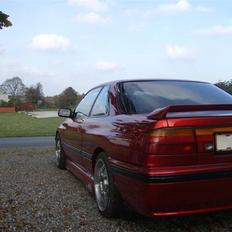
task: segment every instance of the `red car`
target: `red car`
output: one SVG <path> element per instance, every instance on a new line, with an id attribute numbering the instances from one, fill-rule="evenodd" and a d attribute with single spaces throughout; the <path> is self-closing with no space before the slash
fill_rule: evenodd
<path id="1" fill-rule="evenodd" d="M 107 218 L 116 215 L 123 202 L 139 213 L 150 216 L 184 215 L 196 213 L 204 213 L 232 208 L 232 97 L 212 84 L 203 82 L 176 80 L 131 80 L 129 81 L 117 81 L 104 84 L 91 89 L 79 104 L 74 111 L 70 109 L 59 109 L 59 116 L 68 118 L 59 127 L 56 134 L 56 159 L 58 168 L 66 168 L 77 176 L 95 196 L 99 211 Z"/>

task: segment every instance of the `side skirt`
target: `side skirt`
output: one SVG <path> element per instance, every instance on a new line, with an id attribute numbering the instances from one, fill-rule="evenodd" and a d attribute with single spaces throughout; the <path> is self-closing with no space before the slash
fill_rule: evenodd
<path id="1" fill-rule="evenodd" d="M 94 182 L 93 177 L 89 175 L 79 166 L 70 160 L 68 159 L 66 159 L 65 164 L 66 169 L 72 173 L 82 181 L 88 190 L 91 194 L 94 194 Z"/>

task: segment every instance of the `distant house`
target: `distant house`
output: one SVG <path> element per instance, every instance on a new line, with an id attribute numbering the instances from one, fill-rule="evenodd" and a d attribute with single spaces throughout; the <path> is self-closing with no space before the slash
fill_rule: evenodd
<path id="1" fill-rule="evenodd" d="M 8 102 L 9 100 L 9 99 L 8 95 L 4 94 L 3 95 L 0 91 L 0 101 L 3 101 Z"/>

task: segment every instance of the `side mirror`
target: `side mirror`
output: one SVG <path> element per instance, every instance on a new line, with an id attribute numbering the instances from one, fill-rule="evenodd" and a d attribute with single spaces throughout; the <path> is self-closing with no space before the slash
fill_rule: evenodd
<path id="1" fill-rule="evenodd" d="M 73 111 L 71 109 L 67 108 L 61 108 L 63 109 L 59 109 L 58 114 L 58 116 L 66 118 L 72 118 L 73 116 Z"/>

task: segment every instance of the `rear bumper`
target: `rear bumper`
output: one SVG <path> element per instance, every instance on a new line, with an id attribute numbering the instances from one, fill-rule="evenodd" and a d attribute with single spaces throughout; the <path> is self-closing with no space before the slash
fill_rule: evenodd
<path id="1" fill-rule="evenodd" d="M 231 186 L 232 182 L 232 169 L 220 170 L 212 170 L 203 172 L 189 173 L 176 172 L 174 173 L 151 174 L 151 170 L 147 173 L 140 173 L 132 172 L 123 168 L 112 165 L 115 181 L 124 200 L 133 208 L 138 212 L 150 216 L 160 216 L 187 215 L 197 213 L 205 213 L 229 209 L 232 209 L 232 190 Z"/>

